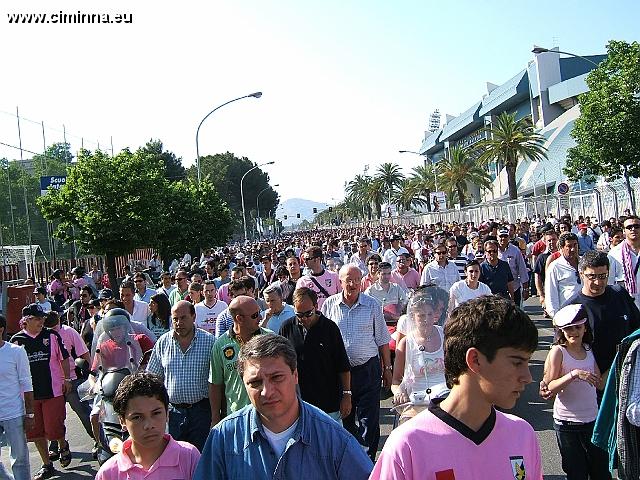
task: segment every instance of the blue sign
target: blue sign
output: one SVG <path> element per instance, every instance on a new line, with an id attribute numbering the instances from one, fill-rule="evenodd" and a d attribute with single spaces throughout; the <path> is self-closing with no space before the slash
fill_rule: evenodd
<path id="1" fill-rule="evenodd" d="M 51 188 L 56 189 L 60 189 L 66 182 L 66 176 L 40 176 L 40 182 L 41 196 L 46 194 L 48 189 Z"/>
<path id="2" fill-rule="evenodd" d="M 570 188 L 567 182 L 560 182 L 557 186 L 557 190 L 560 195 L 565 195 L 569 192 Z"/>

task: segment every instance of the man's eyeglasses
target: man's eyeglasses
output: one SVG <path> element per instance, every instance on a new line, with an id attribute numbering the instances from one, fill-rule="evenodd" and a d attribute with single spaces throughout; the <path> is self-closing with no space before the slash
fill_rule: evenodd
<path id="1" fill-rule="evenodd" d="M 303 257 L 303 258 L 305 261 L 306 262 L 316 259 L 321 258 L 320 256 L 313 256 L 309 257 Z"/>
<path id="2" fill-rule="evenodd" d="M 631 225 L 626 225 L 624 228 L 627 230 L 632 231 L 630 230 L 640 229 L 640 224 L 629 224 Z"/>
<path id="3" fill-rule="evenodd" d="M 144 283 L 144 280 L 138 279 L 133 281 L 135 282 L 133 283 Z"/>
<path id="4" fill-rule="evenodd" d="M 187 277 L 177 277 L 176 280 L 179 281 L 183 280 L 187 280 Z"/>
<path id="5" fill-rule="evenodd" d="M 260 312 L 258 311 L 251 315 L 246 315 L 242 314 L 242 316 L 249 317 L 253 320 L 255 320 L 260 316 Z"/>
<path id="6" fill-rule="evenodd" d="M 435 254 L 438 255 L 446 255 L 447 252 L 445 251 L 436 251 Z"/>
<path id="7" fill-rule="evenodd" d="M 592 281 L 597 279 L 602 280 L 608 279 L 609 274 L 607 273 L 596 274 L 592 273 L 586 274 L 587 273 L 583 274 L 586 278 Z"/>
<path id="8" fill-rule="evenodd" d="M 368 265 L 371 266 L 375 266 L 379 264 L 379 262 L 368 262 Z"/>
<path id="9" fill-rule="evenodd" d="M 485 253 L 492 254 L 498 253 L 497 252 L 497 250 L 491 249 L 489 250 L 485 250 Z"/>
<path id="10" fill-rule="evenodd" d="M 295 316 L 299 318 L 307 318 L 311 317 L 315 312 L 315 309 L 313 309 L 303 312 L 295 312 Z"/>
<path id="11" fill-rule="evenodd" d="M 79 296 L 83 298 L 88 298 L 89 296 L 88 294 L 84 293 Z"/>

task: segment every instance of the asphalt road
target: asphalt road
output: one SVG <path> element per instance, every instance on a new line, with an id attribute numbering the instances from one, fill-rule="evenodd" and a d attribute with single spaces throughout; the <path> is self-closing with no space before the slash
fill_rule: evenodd
<path id="1" fill-rule="evenodd" d="M 536 298 L 532 298 L 525 303 L 525 309 L 531 316 L 537 325 L 539 333 L 539 345 L 531 360 L 530 366 L 534 382 L 528 386 L 511 413 L 515 414 L 527 420 L 536 430 L 541 445 L 544 476 L 545 480 L 557 480 L 565 478 L 562 471 L 559 453 L 555 438 L 552 421 L 552 403 L 543 401 L 537 394 L 539 382 L 542 376 L 543 364 L 553 338 L 553 332 L 550 321 L 542 317 Z M 94 478 L 97 468 L 97 462 L 92 459 L 90 453 L 93 443 L 84 430 L 74 412 L 68 408 L 67 425 L 68 437 L 73 455 L 73 461 L 68 468 L 62 469 L 56 461 L 55 465 L 59 475 L 54 478 L 62 478 L 70 480 Z M 390 412 L 391 400 L 386 400 L 381 403 L 381 449 L 391 431 L 393 417 Z M 30 444 L 30 457 L 32 474 L 40 468 L 41 462 L 34 446 Z M 3 447 L 1 459 L 5 466 L 9 466 L 8 447 Z"/>

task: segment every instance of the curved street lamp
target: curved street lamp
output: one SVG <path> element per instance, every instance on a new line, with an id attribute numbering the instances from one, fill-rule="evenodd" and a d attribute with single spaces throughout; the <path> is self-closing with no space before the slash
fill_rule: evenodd
<path id="1" fill-rule="evenodd" d="M 256 201 L 257 217 L 260 218 L 259 210 L 259 206 L 258 202 L 260 195 L 266 191 L 267 190 L 271 188 L 279 187 L 279 184 L 278 184 L 271 186 L 267 187 L 260 191 L 258 195 L 257 196 Z"/>
<path id="2" fill-rule="evenodd" d="M 254 92 L 254 93 L 236 98 L 232 100 L 226 102 L 218 106 L 211 111 L 202 119 L 197 128 L 196 134 L 197 168 L 197 176 L 198 184 L 200 184 L 201 180 L 200 160 L 199 149 L 199 132 L 200 128 L 205 120 L 212 114 L 217 110 L 224 106 L 228 104 L 242 99 L 251 97 L 255 98 L 259 98 L 262 96 L 262 92 Z"/>
<path id="3" fill-rule="evenodd" d="M 563 54 L 582 59 L 592 64 L 598 68 L 599 64 L 585 57 L 569 52 L 557 50 L 552 50 L 544 47 L 534 46 L 533 50 L 532 48 L 532 53 L 536 54 L 545 53 L 550 53 Z"/>
<path id="4" fill-rule="evenodd" d="M 247 229 L 246 220 L 245 207 L 243 191 L 243 182 L 246 176 L 252 171 L 262 166 L 274 164 L 274 160 L 269 162 L 267 162 L 260 164 L 256 165 L 250 169 L 242 176 L 240 184 L 241 194 L 242 212 L 243 216 L 244 238 L 245 242 L 247 239 Z"/>

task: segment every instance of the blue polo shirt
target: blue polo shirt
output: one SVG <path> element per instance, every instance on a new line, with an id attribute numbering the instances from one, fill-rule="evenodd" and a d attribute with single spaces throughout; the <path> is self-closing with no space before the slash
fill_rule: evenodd
<path id="1" fill-rule="evenodd" d="M 500 295 L 508 299 L 510 299 L 508 287 L 508 283 L 514 280 L 514 278 L 508 263 L 502 260 L 498 260 L 498 265 L 492 266 L 487 260 L 480 265 L 480 282 L 484 283 L 489 286 L 493 294 Z"/>

